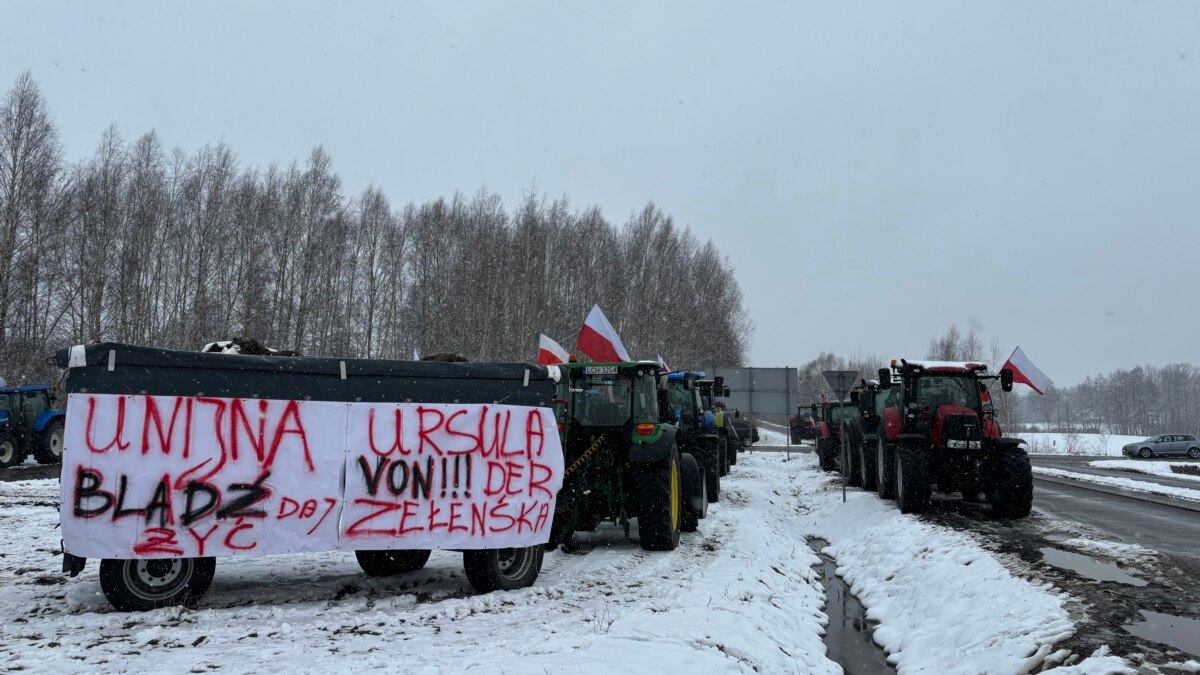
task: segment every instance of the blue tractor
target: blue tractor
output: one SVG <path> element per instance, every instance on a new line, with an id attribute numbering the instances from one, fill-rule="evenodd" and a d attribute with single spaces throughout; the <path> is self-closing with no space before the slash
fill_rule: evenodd
<path id="1" fill-rule="evenodd" d="M 61 462 L 64 438 L 64 412 L 52 408 L 53 397 L 47 385 L 0 388 L 0 468 L 5 468 L 22 463 L 28 454 L 32 454 L 40 464 L 55 464 Z"/>

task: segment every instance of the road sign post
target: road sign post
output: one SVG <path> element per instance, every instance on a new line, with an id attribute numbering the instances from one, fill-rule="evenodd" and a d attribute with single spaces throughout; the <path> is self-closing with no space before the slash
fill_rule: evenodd
<path id="1" fill-rule="evenodd" d="M 858 376 L 858 371 L 840 370 L 823 371 L 823 376 L 836 396 L 838 405 L 843 403 Z M 839 471 L 842 477 L 843 501 L 846 502 L 847 478 L 847 444 L 841 433 L 838 434 L 841 440 L 839 458 Z"/>

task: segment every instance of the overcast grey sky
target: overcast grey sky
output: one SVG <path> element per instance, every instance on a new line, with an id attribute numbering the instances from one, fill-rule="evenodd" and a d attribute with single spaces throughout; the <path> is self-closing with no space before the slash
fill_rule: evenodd
<path id="1" fill-rule="evenodd" d="M 303 158 L 318 143 L 326 146 L 351 196 L 374 182 L 398 204 L 486 187 L 503 195 L 510 208 L 533 183 L 551 196 L 568 194 L 577 205 L 597 204 L 618 223 L 650 199 L 729 254 L 757 328 L 750 352 L 752 365 L 797 365 L 822 351 L 922 357 L 930 338 L 955 322 L 998 339 L 1006 351 L 1018 344 L 1059 385 L 1136 363 L 1200 362 L 1200 185 L 1200 2 L 795 3 L 504 3 L 404 5 L 290 2 L 287 9 L 238 3 L 67 3 L 6 1 L 0 3 L 0 88 L 29 68 L 49 101 L 71 160 L 88 155 L 111 122 L 131 138 L 155 128 L 165 144 L 190 149 L 224 139 L 248 165 Z"/>

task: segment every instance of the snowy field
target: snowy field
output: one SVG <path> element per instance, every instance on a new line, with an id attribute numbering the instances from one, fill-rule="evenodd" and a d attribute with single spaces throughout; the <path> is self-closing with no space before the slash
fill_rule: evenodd
<path id="1" fill-rule="evenodd" d="M 536 587 L 517 592 L 472 596 L 455 553 L 435 553 L 426 569 L 403 578 L 370 579 L 361 574 L 351 554 L 337 553 L 220 561 L 211 594 L 195 609 L 175 608 L 143 613 L 112 612 L 100 592 L 94 560 L 80 578 L 67 579 L 59 573 L 55 480 L 0 483 L 4 596 L 0 597 L 0 669 L 27 672 L 317 672 L 362 670 L 417 672 L 594 673 L 732 672 L 837 673 L 841 668 L 826 658 L 822 639 L 824 591 L 812 567 L 819 559 L 806 547 L 805 536 L 825 537 L 840 572 L 879 624 L 875 636 L 902 672 L 973 673 L 1025 673 L 1057 663 L 1066 656 L 1054 645 L 1075 630 L 1058 592 L 1010 573 L 1024 564 L 984 551 L 970 535 L 905 516 L 870 493 L 851 491 L 846 505 L 830 477 L 816 469 L 813 456 L 773 450 L 742 455 L 697 534 L 685 534 L 680 548 L 671 553 L 645 553 L 614 526 L 580 537 L 578 553 L 549 553 Z M 1055 673 L 1118 673 L 1124 664 L 1114 657 L 1097 655 Z M 783 440 L 767 431 L 763 442 Z"/>
<path id="2" fill-rule="evenodd" d="M 1145 480 L 1091 474 L 1059 469 L 1035 466 L 1032 471 L 1037 475 L 1081 481 L 1139 492 L 1164 496 L 1191 501 L 1200 501 L 1200 489 L 1194 489 L 1165 485 Z"/>
<path id="3" fill-rule="evenodd" d="M 1128 459 L 1124 460 L 1100 460 L 1088 462 L 1091 466 L 1104 469 L 1113 469 L 1150 475 L 1170 477 L 1198 483 L 1196 487 L 1200 488 L 1200 475 L 1176 472 L 1172 470 L 1172 466 L 1181 467 L 1186 467 L 1193 470 L 1200 468 L 1200 463 L 1193 461 L 1152 461 Z"/>
<path id="4" fill-rule="evenodd" d="M 1132 436 L 1097 434 L 1074 434 L 1039 432 L 1018 432 L 1013 435 L 1027 441 L 1025 447 L 1030 454 L 1063 455 L 1121 456 L 1121 450 L 1124 445 L 1144 440 L 1146 436 Z"/>

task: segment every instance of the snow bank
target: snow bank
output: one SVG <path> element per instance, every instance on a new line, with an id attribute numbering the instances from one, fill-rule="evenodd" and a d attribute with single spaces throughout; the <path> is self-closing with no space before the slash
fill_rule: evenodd
<path id="1" fill-rule="evenodd" d="M 843 505 L 840 484 L 817 469 L 814 456 L 803 456 L 788 467 L 800 525 L 807 533 L 830 541 L 825 551 L 837 560 L 838 571 L 866 607 L 868 618 L 879 622 L 874 640 L 886 649 L 901 672 L 970 673 L 1024 673 L 1064 655 L 1055 653 L 1053 645 L 1074 633 L 1074 626 L 1064 606 L 1065 598 L 1047 584 L 1035 584 L 1014 576 L 998 558 L 982 549 L 970 535 L 900 514 L 895 505 L 865 491 L 850 490 Z M 1100 654 L 1083 661 L 1081 669 L 1062 672 L 1119 672 L 1126 667 L 1122 660 Z"/>
<path id="2" fill-rule="evenodd" d="M 1150 481 L 1116 477 L 1103 476 L 1035 466 L 1032 471 L 1036 474 L 1087 482 L 1141 492 L 1166 496 L 1193 501 L 1200 501 L 1200 490 L 1164 485 Z"/>
<path id="3" fill-rule="evenodd" d="M 1200 475 L 1174 472 L 1171 466 L 1189 467 L 1193 469 L 1200 468 L 1200 464 L 1186 461 L 1172 462 L 1137 460 L 1099 460 L 1088 463 L 1093 467 L 1107 469 L 1113 469 L 1174 478 L 1200 483 Z"/>
<path id="4" fill-rule="evenodd" d="M 1133 436 L 1094 434 L 1073 434 L 1042 432 L 1018 432 L 1013 435 L 1027 441 L 1026 448 L 1030 454 L 1067 455 L 1121 456 L 1121 450 L 1124 445 L 1144 440 L 1146 436 Z"/>

